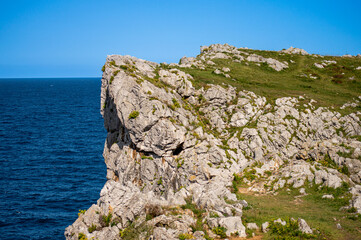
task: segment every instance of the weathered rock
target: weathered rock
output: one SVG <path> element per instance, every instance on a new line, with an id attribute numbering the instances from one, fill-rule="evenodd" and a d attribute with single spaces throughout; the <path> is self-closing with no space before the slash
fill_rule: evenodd
<path id="1" fill-rule="evenodd" d="M 299 229 L 302 233 L 311 234 L 314 232 L 312 230 L 304 219 L 298 218 L 298 223 Z"/>
<path id="2" fill-rule="evenodd" d="M 334 199 L 334 196 L 331 194 L 328 195 L 328 194 L 324 195 L 321 197 L 324 199 Z"/>
<path id="3" fill-rule="evenodd" d="M 263 233 L 264 232 L 265 233 L 269 231 L 268 226 L 269 228 L 269 222 L 264 222 L 266 223 L 263 223 L 261 227 Z"/>
<path id="4" fill-rule="evenodd" d="M 258 230 L 259 228 L 256 223 L 247 223 L 247 228 L 253 230 Z"/>
<path id="5" fill-rule="evenodd" d="M 245 227 L 243 226 L 242 221 L 240 217 L 227 217 L 219 219 L 218 225 L 225 227 L 227 229 L 226 233 L 228 237 L 229 236 L 232 234 L 238 233 L 238 236 L 242 237 L 246 237 Z"/>
<path id="6" fill-rule="evenodd" d="M 304 50 L 299 48 L 295 48 L 291 46 L 291 47 L 286 50 L 284 50 L 280 51 L 286 53 L 291 54 L 297 54 L 306 55 L 310 55 Z"/>

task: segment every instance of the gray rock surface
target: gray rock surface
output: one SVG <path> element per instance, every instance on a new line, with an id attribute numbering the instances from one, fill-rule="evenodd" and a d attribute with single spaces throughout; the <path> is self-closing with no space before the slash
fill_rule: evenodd
<path id="1" fill-rule="evenodd" d="M 298 224 L 299 228 L 302 233 L 311 234 L 313 233 L 313 230 L 312 230 L 304 219 L 298 218 Z"/>

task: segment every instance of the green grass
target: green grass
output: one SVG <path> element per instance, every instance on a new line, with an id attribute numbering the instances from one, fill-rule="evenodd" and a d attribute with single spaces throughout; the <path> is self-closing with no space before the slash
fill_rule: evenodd
<path id="1" fill-rule="evenodd" d="M 258 195 L 237 193 L 238 198 L 245 200 L 252 206 L 243 211 L 243 220 L 246 222 L 254 222 L 260 225 L 267 221 L 269 222 L 273 219 L 281 218 L 286 220 L 292 217 L 296 219 L 301 218 L 305 219 L 311 228 L 317 228 L 321 233 L 321 235 L 327 239 L 361 239 L 361 218 L 347 211 L 340 211 L 340 208 L 348 204 L 350 196 L 347 192 L 348 187 L 345 183 L 342 188 L 337 189 L 325 188 L 318 189 L 317 185 L 305 188 L 308 195 L 296 198 L 294 197 L 299 195 L 298 189 L 293 189 L 288 193 L 285 189 L 278 191 L 278 195 Z M 322 199 L 323 194 L 334 194 L 335 200 L 327 199 Z M 275 239 L 271 232 L 265 235 L 265 239 Z M 336 223 L 340 223 L 343 229 L 339 231 L 336 227 Z M 338 219 L 335 222 L 334 218 Z"/>
<path id="2" fill-rule="evenodd" d="M 250 62 L 247 66 L 244 61 L 240 63 L 236 63 L 229 59 L 212 59 L 217 64 L 213 67 L 208 67 L 204 70 L 193 68 L 182 68 L 181 70 L 186 72 L 192 75 L 194 79 L 193 83 L 197 89 L 208 84 L 217 84 L 222 86 L 223 83 L 236 87 L 238 91 L 245 89 L 266 97 L 270 102 L 280 97 L 294 96 L 295 97 L 305 94 L 308 98 L 316 99 L 317 105 L 330 107 L 331 106 L 340 107 L 345 103 L 360 95 L 361 89 L 361 71 L 354 69 L 358 66 L 361 66 L 361 58 L 347 58 L 326 56 L 323 58 L 319 58 L 312 56 L 304 56 L 296 54 L 292 55 L 288 54 L 282 54 L 272 51 L 243 50 L 241 51 L 257 54 L 266 57 L 270 57 L 282 61 L 292 59 L 296 63 L 289 63 L 289 68 L 278 72 L 265 65 L 258 66 L 254 63 Z M 223 67 L 229 67 L 231 70 L 230 74 L 232 78 L 228 78 L 218 75 L 212 73 L 215 67 L 219 69 Z M 319 69 L 314 66 L 314 63 L 319 63 L 323 60 L 335 60 L 338 64 L 329 65 L 323 69 Z M 308 77 L 302 77 L 303 74 L 317 76 L 317 79 L 312 79 Z M 351 109 L 344 109 L 344 114 L 353 110 Z M 349 77 L 355 77 L 351 81 Z"/>

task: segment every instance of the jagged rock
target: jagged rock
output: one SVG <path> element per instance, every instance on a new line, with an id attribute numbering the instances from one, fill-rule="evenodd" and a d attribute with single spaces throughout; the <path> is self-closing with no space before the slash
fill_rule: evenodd
<path id="1" fill-rule="evenodd" d="M 359 185 L 355 185 L 357 186 L 352 187 L 350 192 L 353 195 L 350 206 L 351 207 L 357 208 L 356 209 L 359 214 L 361 214 L 361 186 Z"/>
<path id="2" fill-rule="evenodd" d="M 269 228 L 269 222 L 264 222 L 266 223 L 263 223 L 261 227 L 263 233 L 264 232 L 265 233 L 269 231 L 268 226 Z"/>
<path id="3" fill-rule="evenodd" d="M 298 223 L 299 229 L 302 233 L 311 234 L 314 232 L 312 230 L 304 219 L 298 218 Z"/>

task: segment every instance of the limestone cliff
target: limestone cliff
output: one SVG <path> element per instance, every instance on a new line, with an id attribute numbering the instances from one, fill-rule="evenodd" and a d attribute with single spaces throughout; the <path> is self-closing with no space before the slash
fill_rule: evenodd
<path id="1" fill-rule="evenodd" d="M 104 118 L 104 125 L 108 133 L 103 154 L 107 168 L 107 182 L 101 191 L 99 200 L 65 230 L 66 239 L 177 239 L 181 236 L 197 239 L 217 238 L 217 229 L 223 229 L 227 236 L 235 235 L 246 238 L 246 227 L 242 221 L 242 209 L 248 206 L 247 202 L 236 196 L 232 183 L 234 179 L 252 171 L 255 176 L 263 179 L 263 184 L 251 185 L 248 191 L 273 192 L 286 186 L 303 187 L 307 182 L 337 189 L 347 182 L 352 196 L 349 207 L 354 207 L 361 214 L 361 142 L 352 136 L 361 136 L 360 112 L 355 111 L 349 114 L 342 114 L 331 108 L 315 106 L 314 101 L 303 96 L 279 98 L 272 102 L 252 92 L 225 85 L 220 85 L 208 83 L 201 87 L 195 87 L 195 79 L 184 69 L 204 69 L 213 66 L 215 59 L 229 59 L 236 63 L 264 64 L 276 71 L 285 71 L 291 63 L 252 53 L 248 54 L 232 46 L 215 44 L 201 49 L 201 54 L 196 58 L 182 58 L 179 64 L 159 64 L 128 56 L 109 55 L 103 68 L 101 94 L 101 113 Z M 231 78 L 232 67 L 224 66 L 213 70 L 215 75 Z M 308 54 L 304 51 L 297 52 L 293 50 L 281 54 Z M 243 178 L 244 183 L 249 183 L 252 179 Z M 330 164 L 323 164 L 326 156 Z"/>

